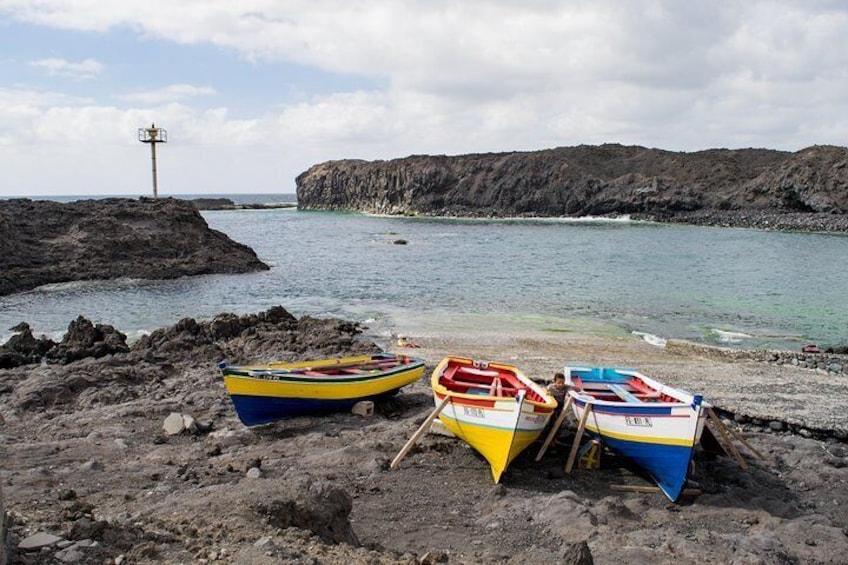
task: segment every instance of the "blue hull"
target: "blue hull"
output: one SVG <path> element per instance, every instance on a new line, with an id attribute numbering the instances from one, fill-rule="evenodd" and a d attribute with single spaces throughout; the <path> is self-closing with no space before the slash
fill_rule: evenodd
<path id="1" fill-rule="evenodd" d="M 352 399 L 330 400 L 267 397 L 242 395 L 230 395 L 240 421 L 247 426 L 252 426 L 300 416 L 322 414 L 337 412 L 348 411 L 358 402 L 365 399 L 360 398 Z"/>
<path id="2" fill-rule="evenodd" d="M 602 443 L 614 451 L 632 460 L 649 474 L 669 499 L 673 502 L 677 500 L 685 485 L 690 463 L 695 449 L 691 447 L 643 443 L 601 436 Z"/>

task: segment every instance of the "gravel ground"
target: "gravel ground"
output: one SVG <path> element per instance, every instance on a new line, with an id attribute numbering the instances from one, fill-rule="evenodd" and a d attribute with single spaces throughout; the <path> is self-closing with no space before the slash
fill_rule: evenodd
<path id="1" fill-rule="evenodd" d="M 772 428 L 771 421 L 796 421 L 810 430 L 843 429 L 847 415 L 832 408 L 846 386 L 812 370 L 750 362 L 729 362 L 668 351 L 637 339 L 568 334 L 465 335 L 447 332 L 411 336 L 424 347 L 401 351 L 423 357 L 431 367 L 448 352 L 515 362 L 534 378 L 546 380 L 568 359 L 594 364 L 635 366 L 668 382 L 696 390 L 745 424 L 730 422 L 767 460 L 761 463 L 745 451 L 748 469 L 725 457 L 698 457 L 692 484 L 703 493 L 674 505 L 659 494 L 622 493 L 611 485 L 650 485 L 628 462 L 605 452 L 600 470 L 578 470 L 567 476 L 562 469 L 573 437 L 572 422 L 539 464 L 533 461 L 539 445 L 531 446 L 509 469 L 500 485 L 493 485 L 486 462 L 461 440 L 428 433 L 395 470 L 387 465 L 432 409 L 428 375 L 381 404 L 370 419 L 346 413 L 317 418 L 299 418 L 248 429 L 238 422 L 214 364 L 212 345 L 182 331 L 170 343 L 179 354 L 85 359 L 65 365 L 31 365 L 0 371 L 0 477 L 10 518 L 10 563 L 329 563 L 660 563 L 844 563 L 848 550 L 848 449 L 836 438 L 819 439 Z M 280 346 L 283 333 L 270 330 L 267 340 L 256 327 L 248 335 L 213 341 L 218 349 L 292 356 L 291 339 Z M 199 427 L 172 436 L 163 432 L 163 421 L 173 412 L 193 416 Z M 299 357 L 337 351 L 340 338 L 325 328 L 324 345 L 314 343 Z M 41 549 L 25 550 L 18 545 L 37 532 L 61 538 Z M 37 403 L 39 390 L 55 391 Z M 314 322 L 301 329 L 315 333 Z"/>

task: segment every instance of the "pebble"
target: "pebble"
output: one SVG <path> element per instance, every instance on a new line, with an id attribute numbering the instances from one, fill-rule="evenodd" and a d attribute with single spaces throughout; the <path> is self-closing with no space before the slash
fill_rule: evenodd
<path id="1" fill-rule="evenodd" d="M 18 545 L 18 549 L 25 551 L 32 551 L 39 550 L 44 547 L 48 547 L 53 545 L 62 540 L 64 538 L 43 532 L 39 532 L 29 536 L 23 540 Z"/>
<path id="2" fill-rule="evenodd" d="M 102 470 L 102 466 L 97 460 L 93 459 L 84 463 L 80 466 L 80 470 L 86 472 L 98 470 Z"/>
<path id="3" fill-rule="evenodd" d="M 167 435 L 177 435 L 181 433 L 186 429 L 183 416 L 181 413 L 176 412 L 172 412 L 165 420 L 163 424 L 163 429 Z"/>
<path id="4" fill-rule="evenodd" d="M 246 477 L 250 479 L 257 479 L 262 477 L 262 472 L 260 468 L 256 467 L 252 467 L 246 472 Z"/>
<path id="5" fill-rule="evenodd" d="M 54 558 L 64 563 L 75 563 L 79 562 L 84 558 L 84 554 L 78 549 L 76 545 L 72 546 L 62 550 L 55 553 Z"/>
<path id="6" fill-rule="evenodd" d="M 64 501 L 75 500 L 77 497 L 77 493 L 72 489 L 66 489 L 60 491 L 58 495 L 58 500 Z"/>
<path id="7" fill-rule="evenodd" d="M 184 429 L 189 431 L 193 433 L 198 430 L 197 422 L 193 416 L 187 414 L 183 414 L 182 416 L 184 427 Z"/>
<path id="8" fill-rule="evenodd" d="M 784 427 L 784 426 L 783 422 L 777 421 L 771 421 L 769 424 L 770 429 L 774 430 L 775 431 L 783 431 Z"/>

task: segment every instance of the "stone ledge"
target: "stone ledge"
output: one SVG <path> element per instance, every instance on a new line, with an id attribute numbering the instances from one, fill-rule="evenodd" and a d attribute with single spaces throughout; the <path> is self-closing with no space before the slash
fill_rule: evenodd
<path id="1" fill-rule="evenodd" d="M 779 350 L 755 349 L 736 349 L 706 345 L 688 341 L 671 339 L 666 342 L 666 350 L 673 353 L 692 354 L 728 362 L 742 360 L 747 360 L 782 365 L 790 365 L 802 368 L 823 370 L 831 374 L 848 374 L 848 355 L 829 353 L 809 353 Z"/>

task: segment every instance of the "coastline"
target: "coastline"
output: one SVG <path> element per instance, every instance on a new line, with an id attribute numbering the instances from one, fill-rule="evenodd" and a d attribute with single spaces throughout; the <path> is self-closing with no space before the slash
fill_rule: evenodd
<path id="1" fill-rule="evenodd" d="M 707 227 L 762 230 L 767 231 L 841 234 L 848 233 L 848 215 L 840 214 L 805 212 L 790 212 L 774 209 L 722 210 L 702 210 L 691 212 L 661 213 L 649 213 L 645 212 L 578 216 L 557 216 L 533 213 L 504 215 L 497 210 L 452 210 L 448 209 L 431 212 L 408 211 L 393 213 L 375 211 L 312 207 L 307 209 L 297 208 L 302 211 L 326 211 L 360 213 L 380 217 L 416 217 L 441 219 L 494 220 L 507 221 L 531 220 L 573 222 L 625 222 L 664 223 Z"/>
<path id="2" fill-rule="evenodd" d="M 781 359 L 814 357 L 808 354 L 762 349 L 731 349 L 671 339 L 665 347 L 654 345 L 636 336 L 623 334 L 616 336 L 522 330 L 517 333 L 499 331 L 481 332 L 452 331 L 442 329 L 417 335 L 411 331 L 404 333 L 421 348 L 398 347 L 396 343 L 388 342 L 386 348 L 396 353 L 423 357 L 432 366 L 445 356 L 454 354 L 487 360 L 497 360 L 516 365 L 532 378 L 546 382 L 566 364 L 602 366 L 632 367 L 673 386 L 701 394 L 723 414 L 752 431 L 772 430 L 773 426 L 810 437 L 831 438 L 848 442 L 848 413 L 842 409 L 842 399 L 848 398 L 848 356 L 832 354 L 830 364 L 839 364 L 839 372 L 777 361 Z"/>
<path id="3" fill-rule="evenodd" d="M 196 562 L 366 564 L 590 563 L 617 564 L 648 562 L 703 563 L 706 544 L 713 562 L 834 562 L 848 548 L 848 460 L 844 439 L 806 437 L 772 419 L 763 426 L 729 420 L 767 460 L 751 460 L 744 470 L 732 458 L 698 458 L 694 478 L 702 495 L 673 506 L 661 495 L 617 492 L 610 485 L 649 485 L 628 463 L 606 453 L 600 470 L 563 473 L 574 422 L 538 464 L 532 460 L 539 447 L 533 445 L 513 463 L 501 483 L 493 486 L 487 464 L 461 441 L 434 433 L 425 436 L 397 469 L 389 470 L 389 462 L 434 407 L 427 375 L 380 404 L 371 418 L 347 413 L 302 417 L 247 429 L 237 419 L 214 363 L 221 355 L 235 362 L 295 357 L 313 359 L 376 348 L 355 324 L 338 320 L 296 319 L 280 307 L 253 316 L 220 315 L 205 323 L 188 319 L 145 337 L 127 352 L 0 370 L 0 407 L 6 456 L 1 470 L 14 562 L 29 565 L 51 558 L 81 562 Z M 808 431 L 820 424 L 842 429 L 846 415 L 810 406 L 845 397 L 843 383 L 814 370 L 734 358 L 716 359 L 685 348 L 660 348 L 634 336 L 502 329 L 492 326 L 472 332 L 447 324 L 409 336 L 423 347 L 408 348 L 386 343 L 389 350 L 424 358 L 430 367 L 448 353 L 513 362 L 534 378 L 545 381 L 567 361 L 603 365 L 630 365 L 666 382 L 699 391 L 720 406 L 736 406 L 740 414 L 767 404 L 779 412 L 794 401 Z M 15 549 L 33 534 L 48 534 L 55 540 L 40 550 Z M 176 414 L 185 426 L 173 434 L 164 424 Z M 72 332 L 85 346 L 91 333 Z"/>

